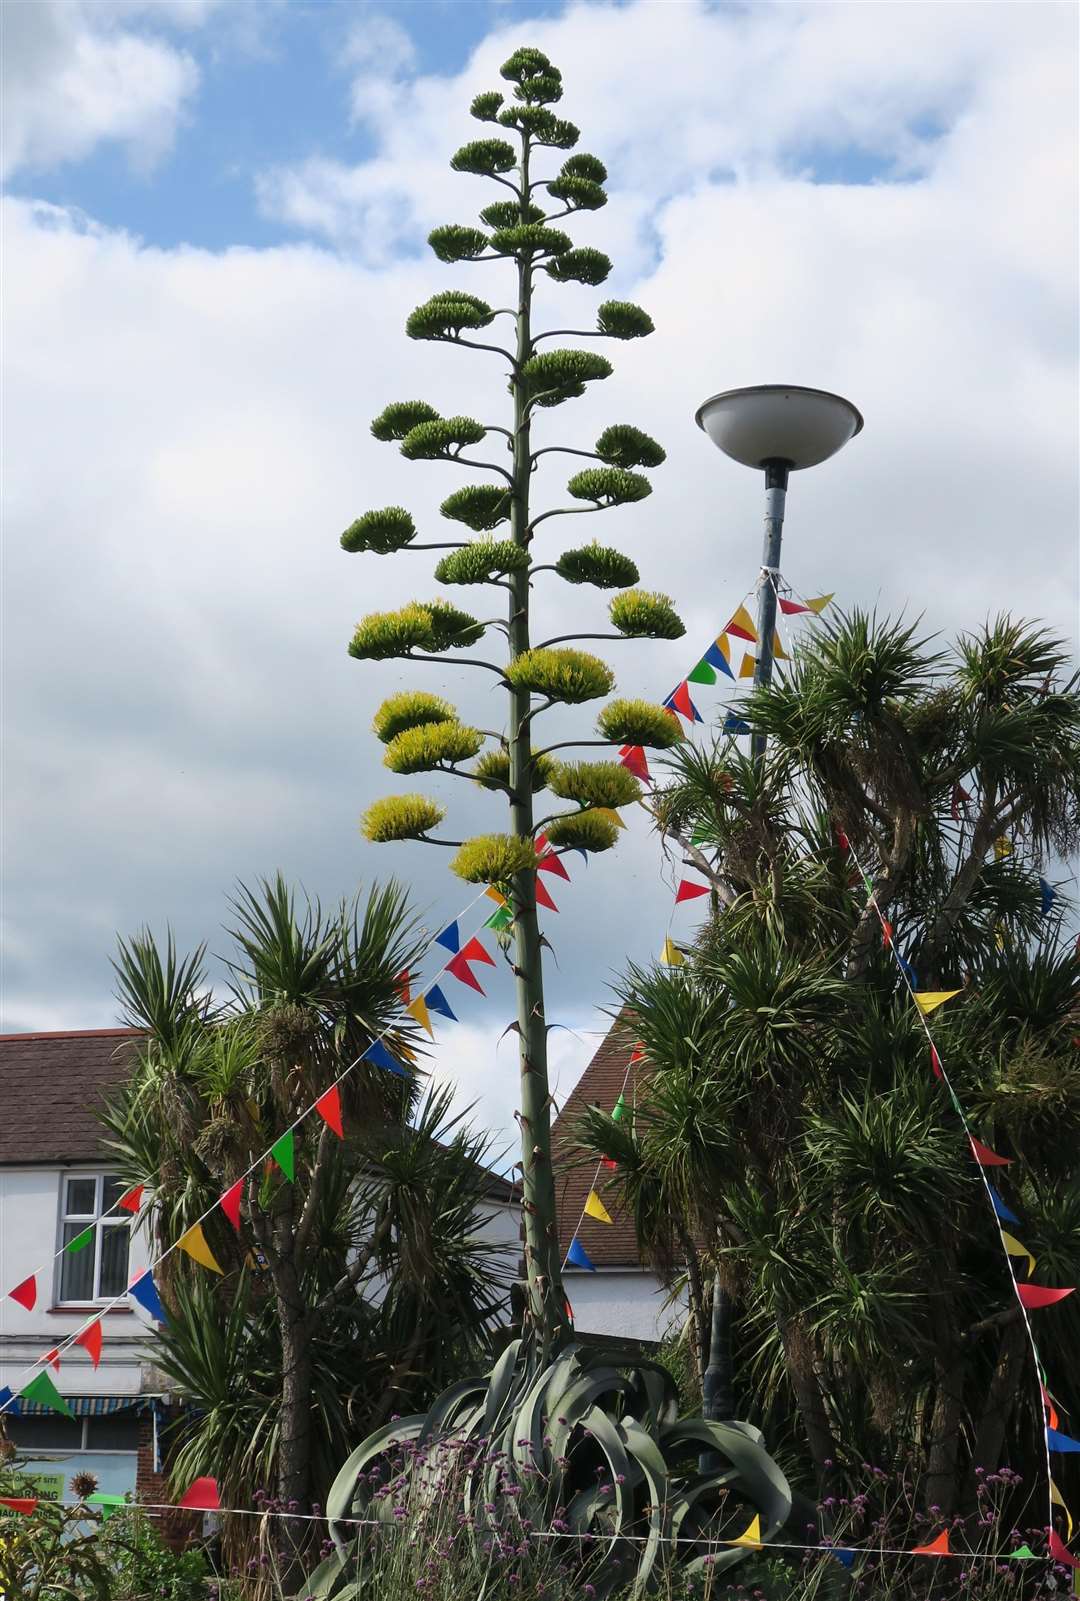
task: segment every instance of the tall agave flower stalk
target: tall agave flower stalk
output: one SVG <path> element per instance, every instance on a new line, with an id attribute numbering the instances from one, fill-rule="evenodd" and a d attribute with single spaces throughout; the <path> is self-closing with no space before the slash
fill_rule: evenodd
<path id="1" fill-rule="evenodd" d="M 498 423 L 440 414 L 426 401 L 392 402 L 371 425 L 377 440 L 397 441 L 406 460 L 442 461 L 483 471 L 494 479 L 458 488 L 441 505 L 442 516 L 480 536 L 473 540 L 419 543 L 413 517 L 400 506 L 368 511 L 341 536 L 345 550 L 385 555 L 408 549 L 445 551 L 434 571 L 441 585 L 486 586 L 505 595 L 505 620 L 482 621 L 442 598 L 364 617 L 349 648 L 359 660 L 418 659 L 459 664 L 496 677 L 507 698 L 504 731 L 491 735 L 465 724 L 444 697 L 419 690 L 394 694 L 374 719 L 386 766 L 396 773 L 443 772 L 469 775 L 508 805 L 508 830 L 452 842 L 434 836 L 446 809 L 431 797 L 414 794 L 379 799 L 366 813 L 362 828 L 371 841 L 418 839 L 455 846 L 452 868 L 468 882 L 498 885 L 507 891 L 517 995 L 524 1228 L 523 1332 L 543 1363 L 554 1357 L 570 1335 L 561 1278 L 551 1154 L 542 940 L 536 913 L 536 870 L 543 850 L 607 851 L 618 839 L 611 810 L 639 799 L 639 782 L 616 760 L 572 762 L 560 758 L 567 745 L 538 747 L 534 730 L 547 709 L 604 698 L 615 688 L 611 667 L 564 636 L 533 643 L 532 592 L 537 575 L 617 591 L 608 607 L 612 632 L 587 638 L 675 639 L 685 631 L 667 596 L 637 589 L 638 568 L 621 552 L 594 542 L 539 560 L 536 545 L 558 517 L 598 512 L 648 497 L 651 485 L 639 468 L 659 466 L 666 454 L 650 436 L 629 425 L 608 426 L 591 447 L 533 442 L 536 413 L 563 405 L 612 373 L 608 358 L 591 350 L 547 346 L 553 336 L 634 340 L 654 330 L 641 307 L 612 299 L 600 305 L 595 329 L 536 332 L 532 305 L 538 281 L 600 285 L 613 265 L 599 250 L 577 246 L 553 221 L 604 206 L 606 169 L 594 155 L 569 154 L 555 171 L 542 158 L 575 147 L 580 132 L 550 109 L 562 96 L 561 74 L 541 51 L 517 50 L 501 69 L 513 98 L 494 91 L 477 95 L 471 113 L 511 135 L 468 142 L 451 157 L 453 171 L 488 177 L 503 194 L 480 211 L 481 227 L 452 224 L 434 229 L 428 240 L 439 260 L 452 264 L 492 263 L 513 281 L 512 306 L 498 311 L 471 291 L 444 289 L 410 313 L 408 336 L 499 355 L 507 365 L 510 413 Z M 682 737 L 677 718 L 659 705 L 623 698 L 602 708 L 591 744 L 668 748 Z M 571 505 L 535 510 L 531 490 L 540 457 L 557 451 L 590 461 L 567 482 Z M 545 788 L 576 807 L 545 821 L 546 844 L 539 844 L 533 797 Z M 461 655 L 492 633 L 506 637 L 499 661 Z M 476 335 L 508 318 L 514 327 L 506 345 Z"/>

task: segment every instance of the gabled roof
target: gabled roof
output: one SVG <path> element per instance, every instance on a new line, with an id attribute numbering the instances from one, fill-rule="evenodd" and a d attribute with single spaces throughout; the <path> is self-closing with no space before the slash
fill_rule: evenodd
<path id="1" fill-rule="evenodd" d="M 134 1064 L 134 1044 L 142 1031 L 126 1028 L 0 1035 L 0 1165 L 52 1165 L 102 1159 L 104 1132 L 96 1116 L 108 1094 L 129 1075 Z"/>
<path id="2" fill-rule="evenodd" d="M 583 1159 L 570 1153 L 576 1125 L 585 1108 L 593 1104 L 610 1113 L 624 1085 L 627 1104 L 632 1106 L 639 1077 L 643 1074 L 644 1064 L 629 1067 L 635 1039 L 630 1023 L 621 1013 L 594 1055 L 553 1124 L 552 1135 L 558 1229 L 561 1248 L 564 1255 L 575 1232 L 596 1268 L 642 1267 L 632 1219 L 622 1213 L 612 1194 L 604 1195 L 604 1169 L 596 1186 L 613 1221 L 611 1226 L 581 1215 L 596 1172 L 596 1158 Z"/>

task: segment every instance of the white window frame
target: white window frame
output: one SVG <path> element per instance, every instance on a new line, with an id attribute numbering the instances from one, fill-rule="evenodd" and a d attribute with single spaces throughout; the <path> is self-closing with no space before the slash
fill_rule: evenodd
<path id="1" fill-rule="evenodd" d="M 58 1234 L 58 1249 L 55 1299 L 57 1307 L 110 1303 L 116 1296 L 103 1294 L 100 1288 L 102 1262 L 103 1230 L 122 1227 L 128 1235 L 128 1266 L 130 1271 L 131 1230 L 132 1220 L 128 1214 L 114 1212 L 102 1219 L 103 1188 L 106 1180 L 120 1181 L 115 1173 L 74 1169 L 61 1171 L 60 1182 Z M 66 1224 L 82 1223 L 81 1232 L 92 1228 L 94 1236 L 90 1246 L 83 1248 L 93 1250 L 93 1293 L 89 1296 L 65 1297 L 63 1293 L 63 1272 L 66 1254 L 64 1236 Z M 78 1181 L 94 1183 L 94 1213 L 74 1213 L 67 1210 L 68 1185 Z"/>
<path id="2" fill-rule="evenodd" d="M 39 1450 L 32 1447 L 18 1446 L 18 1450 L 26 1460 L 35 1462 L 49 1460 L 69 1460 L 73 1455 L 90 1454 L 97 1456 L 138 1457 L 138 1443 L 130 1447 L 102 1448 L 88 1444 L 89 1424 L 111 1414 L 89 1414 L 75 1419 L 80 1425 L 78 1445 L 67 1448 L 48 1447 Z"/>

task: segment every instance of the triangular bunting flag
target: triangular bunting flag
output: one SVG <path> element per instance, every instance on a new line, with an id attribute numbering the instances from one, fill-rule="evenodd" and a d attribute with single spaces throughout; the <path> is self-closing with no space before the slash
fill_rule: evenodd
<path id="1" fill-rule="evenodd" d="M 495 960 L 475 936 L 468 941 L 460 954 L 467 961 L 480 961 L 492 966 L 496 965 Z M 499 895 L 500 902 L 505 902 L 505 897 Z"/>
<path id="2" fill-rule="evenodd" d="M 513 922 L 513 910 L 508 904 L 500 907 L 486 920 L 484 927 L 497 932 L 503 931 L 511 926 Z"/>
<path id="3" fill-rule="evenodd" d="M 993 1186 L 987 1185 L 996 1214 L 1000 1221 L 1008 1223 L 1018 1223 L 1019 1219 L 1006 1205 Z"/>
<path id="4" fill-rule="evenodd" d="M 708 895 L 710 890 L 708 885 L 700 885 L 684 878 L 678 886 L 675 899 L 676 904 Z"/>
<path id="5" fill-rule="evenodd" d="M 786 615 L 797 615 L 811 611 L 811 607 L 802 603 L 788 599 L 780 598 L 779 605 L 781 612 Z"/>
<path id="6" fill-rule="evenodd" d="M 213 1477 L 203 1476 L 195 1480 L 177 1502 L 177 1506 L 190 1510 L 213 1511 L 220 1510 L 220 1498 L 217 1482 Z"/>
<path id="7" fill-rule="evenodd" d="M 789 655 L 785 651 L 779 633 L 774 630 L 773 657 L 774 660 L 787 661 L 791 659 Z"/>
<path id="8" fill-rule="evenodd" d="M 33 1311 L 37 1298 L 36 1275 L 31 1275 L 10 1291 L 8 1296 L 29 1311 Z"/>
<path id="9" fill-rule="evenodd" d="M 340 1092 L 337 1085 L 331 1085 L 314 1103 L 317 1112 L 324 1122 L 338 1138 L 344 1138 Z"/>
<path id="10" fill-rule="evenodd" d="M 102 1326 L 100 1318 L 95 1320 L 89 1326 L 74 1337 L 74 1343 L 84 1348 L 89 1355 L 93 1366 L 96 1370 L 100 1362 L 102 1347 Z"/>
<path id="11" fill-rule="evenodd" d="M 690 696 L 688 686 L 685 679 L 675 690 L 664 704 L 680 713 L 686 720 L 692 723 L 701 722 L 702 718 Z"/>
<path id="12" fill-rule="evenodd" d="M 147 1270 L 138 1277 L 128 1288 L 128 1294 L 140 1304 L 156 1321 L 165 1322 L 166 1315 L 158 1294 L 151 1272 Z"/>
<path id="13" fill-rule="evenodd" d="M 460 935 L 457 921 L 455 920 L 446 926 L 435 938 L 435 943 L 439 944 L 449 950 L 452 954 L 456 954 L 460 948 Z"/>
<path id="14" fill-rule="evenodd" d="M 566 1263 L 581 1268 L 586 1271 L 595 1272 L 595 1268 L 576 1235 L 572 1239 L 565 1258 Z"/>
<path id="15" fill-rule="evenodd" d="M 1048 1449 L 1052 1452 L 1059 1453 L 1080 1453 L 1080 1440 L 1073 1439 L 1053 1428 L 1048 1428 L 1046 1437 Z"/>
<path id="16" fill-rule="evenodd" d="M 19 1393 L 24 1398 L 56 1411 L 69 1418 L 74 1418 L 74 1414 L 67 1402 L 60 1394 L 48 1373 L 40 1370 Z"/>
<path id="17" fill-rule="evenodd" d="M 1052 886 L 1043 878 L 1039 876 L 1040 896 L 1040 911 L 1043 916 L 1048 914 L 1056 897 L 1056 893 Z"/>
<path id="18" fill-rule="evenodd" d="M 1066 1520 L 1067 1538 L 1071 1539 L 1073 1534 L 1073 1520 L 1069 1509 L 1052 1478 L 1049 1481 L 1050 1501 L 1060 1508 L 1064 1514 Z"/>
<path id="19" fill-rule="evenodd" d="M 743 655 L 738 676 L 740 680 L 753 678 L 756 667 L 756 657 L 748 652 Z"/>
<path id="20" fill-rule="evenodd" d="M 613 1221 L 596 1191 L 592 1188 L 587 1197 L 584 1208 L 584 1215 L 606 1224 L 611 1225 Z"/>
<path id="21" fill-rule="evenodd" d="M 1013 845 L 1007 836 L 1001 835 L 995 839 L 993 843 L 994 858 L 997 863 L 1005 859 L 1013 853 Z"/>
<path id="22" fill-rule="evenodd" d="M 196 1222 L 176 1242 L 176 1246 L 188 1254 L 196 1263 L 211 1271 L 222 1275 L 223 1271 L 213 1254 L 205 1237 L 201 1222 Z"/>
<path id="23" fill-rule="evenodd" d="M 962 808 L 966 812 L 966 805 L 973 797 L 958 783 L 953 786 L 950 806 L 952 821 L 959 821 Z"/>
<path id="24" fill-rule="evenodd" d="M 501 906 L 507 903 L 507 897 L 496 885 L 489 885 L 484 892 L 484 896 Z M 547 839 L 546 834 L 540 834 L 534 841 L 534 845 L 539 852 L 547 848 Z"/>
<path id="25" fill-rule="evenodd" d="M 17 1406 L 11 1406 L 15 1399 L 14 1393 L 7 1385 L 0 1386 L 0 1416 L 11 1407 L 14 1415 L 18 1415 L 18 1410 Z"/>
<path id="26" fill-rule="evenodd" d="M 539 858 L 537 865 L 537 871 L 542 871 L 550 873 L 569 882 L 570 876 L 564 863 L 558 855 L 553 852 L 549 852 Z"/>
<path id="27" fill-rule="evenodd" d="M 78 1254 L 90 1245 L 94 1237 L 94 1229 L 92 1226 L 84 1230 L 65 1245 L 64 1250 L 67 1254 Z"/>
<path id="28" fill-rule="evenodd" d="M 716 671 L 707 660 L 702 659 L 687 676 L 687 682 L 709 686 L 716 684 Z"/>
<path id="29" fill-rule="evenodd" d="M 417 995 L 410 1003 L 406 1009 L 427 1033 L 434 1040 L 434 1031 L 431 1023 L 426 1001 L 423 995 Z"/>
<path id="30" fill-rule="evenodd" d="M 1025 1543 L 1007 1555 L 1009 1560 L 1037 1560 L 1035 1553 L 1031 1550 L 1030 1546 Z"/>
<path id="31" fill-rule="evenodd" d="M 484 996 L 485 992 L 466 961 L 464 952 L 460 952 L 448 962 L 446 970 L 461 982 L 472 988 Z"/>
<path id="32" fill-rule="evenodd" d="M 820 615 L 823 610 L 828 606 L 834 597 L 834 592 L 811 599 L 806 602 L 808 609 L 816 615 Z"/>
<path id="33" fill-rule="evenodd" d="M 295 1139 L 293 1130 L 289 1129 L 278 1138 L 271 1147 L 270 1155 L 290 1183 L 295 1181 Z"/>
<path id="34" fill-rule="evenodd" d="M 537 876 L 534 882 L 534 894 L 537 905 L 557 913 L 558 909 L 541 879 Z"/>
<path id="35" fill-rule="evenodd" d="M 661 964 L 673 967 L 684 965 L 685 959 L 683 954 L 669 937 L 665 941 L 659 960 Z"/>
<path id="36" fill-rule="evenodd" d="M 1058 1416 L 1050 1397 L 1044 1385 L 1041 1382 L 1040 1386 L 1043 1402 L 1048 1414 L 1048 1426 L 1053 1429 L 1057 1429 L 1059 1421 Z"/>
<path id="37" fill-rule="evenodd" d="M 407 1076 L 401 1064 L 381 1040 L 375 1040 L 365 1051 L 361 1059 L 401 1077 Z"/>
<path id="38" fill-rule="evenodd" d="M 624 1093 L 620 1092 L 619 1096 L 616 1102 L 611 1114 L 613 1122 L 620 1122 L 626 1114 L 626 1102 Z"/>
<path id="39" fill-rule="evenodd" d="M 917 992 L 914 995 L 915 1002 L 924 1016 L 928 1015 L 954 996 L 960 993 L 959 989 L 950 991 L 938 992 L 933 991 Z"/>
<path id="40" fill-rule="evenodd" d="M 407 1006 L 411 998 L 410 980 L 411 976 L 410 970 L 406 968 L 395 977 L 394 983 L 403 1006 Z"/>
<path id="41" fill-rule="evenodd" d="M 235 1231 L 239 1233 L 241 1228 L 241 1206 L 245 1178 L 241 1177 L 230 1186 L 221 1196 L 219 1200 L 219 1205 Z"/>
<path id="42" fill-rule="evenodd" d="M 86 1498 L 86 1504 L 101 1507 L 101 1523 L 106 1522 L 116 1511 L 128 1504 L 125 1496 L 97 1491 Z"/>
<path id="43" fill-rule="evenodd" d="M 651 782 L 651 777 L 643 746 L 629 746 L 624 750 L 619 759 L 621 764 L 635 777 L 644 782 Z"/>
<path id="44" fill-rule="evenodd" d="M 946 1529 L 929 1544 L 912 1548 L 912 1554 L 935 1556 L 945 1556 L 950 1554 L 948 1529 Z"/>
<path id="45" fill-rule="evenodd" d="M 706 652 L 703 661 L 734 680 L 734 674 L 730 665 L 730 647 L 725 635 L 721 635 Z"/>
<path id="46" fill-rule="evenodd" d="M 45 1354 L 43 1360 L 53 1368 L 55 1372 L 59 1373 L 61 1365 L 60 1353 L 57 1348 L 53 1348 Z"/>
<path id="47" fill-rule="evenodd" d="M 0 1497 L 0 1505 L 20 1514 L 30 1516 L 38 1506 L 38 1498 L 28 1497 Z"/>
<path id="48" fill-rule="evenodd" d="M 881 918 L 883 946 L 886 949 L 891 947 L 894 933 L 893 927 L 887 919 Z"/>
<path id="49" fill-rule="evenodd" d="M 451 1021 L 458 1021 L 447 1001 L 439 985 L 434 985 L 424 996 L 429 1012 L 435 1012 Z"/>
<path id="50" fill-rule="evenodd" d="M 751 732 L 749 723 L 733 714 L 729 714 L 724 721 L 722 729 L 723 733 L 730 735 L 745 735 Z"/>
<path id="51" fill-rule="evenodd" d="M 913 991 L 917 991 L 918 981 L 918 977 L 916 971 L 913 966 L 897 953 L 896 956 L 897 963 L 907 983 Z"/>
<path id="52" fill-rule="evenodd" d="M 744 605 L 740 605 L 736 612 L 722 632 L 752 643 L 756 643 L 758 637 L 753 621 Z"/>
<path id="53" fill-rule="evenodd" d="M 1029 1274 L 1035 1271 L 1036 1263 L 1036 1258 L 1028 1249 L 1011 1234 L 1003 1230 L 1001 1234 L 1002 1241 L 1008 1254 L 1013 1257 L 1024 1257 L 1027 1261 L 1027 1270 Z"/>
<path id="54" fill-rule="evenodd" d="M 1029 1310 L 1039 1310 L 1058 1303 L 1074 1293 L 1074 1287 L 1055 1288 L 1027 1283 L 1016 1285 L 1016 1293 L 1023 1306 Z"/>
<path id="55" fill-rule="evenodd" d="M 615 828 L 625 830 L 626 825 L 617 811 L 611 808 L 593 807 L 589 809 L 593 815 L 600 816 L 608 819 Z"/>
<path id="56" fill-rule="evenodd" d="M 144 1193 L 144 1185 L 139 1184 L 126 1192 L 116 1204 L 119 1209 L 135 1214 L 139 1211 Z"/>
<path id="57" fill-rule="evenodd" d="M 1050 1531 L 1048 1538 L 1048 1547 L 1050 1554 L 1056 1562 L 1075 1569 L 1080 1567 L 1080 1559 L 1072 1555 L 1055 1531 Z"/>
<path id="58" fill-rule="evenodd" d="M 744 1546 L 756 1549 L 762 1545 L 761 1534 L 760 1515 L 756 1514 L 745 1532 L 731 1543 L 736 1546 Z"/>
<path id="59" fill-rule="evenodd" d="M 972 1152 L 977 1162 L 983 1166 L 1004 1166 L 1011 1165 L 1011 1159 L 1002 1157 L 980 1142 L 969 1135 Z"/>
<path id="60" fill-rule="evenodd" d="M 830 1554 L 834 1557 L 846 1568 L 850 1569 L 853 1565 L 856 1554 L 856 1550 L 849 1548 L 833 1548 Z"/>

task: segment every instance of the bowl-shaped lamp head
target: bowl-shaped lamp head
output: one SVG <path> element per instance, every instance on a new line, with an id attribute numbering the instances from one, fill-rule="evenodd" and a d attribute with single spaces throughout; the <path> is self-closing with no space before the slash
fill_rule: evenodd
<path id="1" fill-rule="evenodd" d="M 863 428 L 863 417 L 850 402 L 835 394 L 801 386 L 765 385 L 730 390 L 711 397 L 699 407 L 695 419 L 717 447 L 734 460 L 757 469 L 773 462 L 784 463 L 795 471 L 813 466 L 831 457 Z"/>

